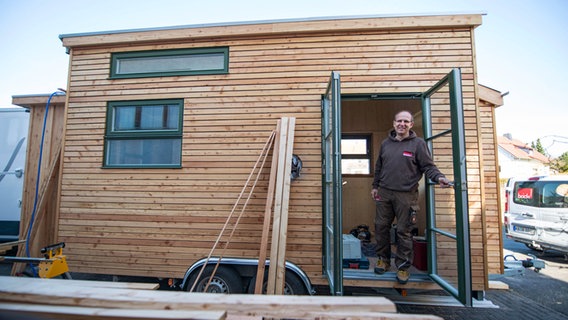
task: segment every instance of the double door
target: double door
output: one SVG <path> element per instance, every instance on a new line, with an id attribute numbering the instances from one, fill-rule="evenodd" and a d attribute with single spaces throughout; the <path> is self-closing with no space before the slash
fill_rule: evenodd
<path id="1" fill-rule="evenodd" d="M 464 127 L 461 82 L 461 74 L 459 69 L 454 69 L 428 90 L 418 94 L 409 92 L 408 99 L 420 98 L 424 137 L 432 153 L 448 160 L 443 166 L 451 169 L 451 173 L 447 174 L 454 182 L 453 188 L 443 189 L 437 188 L 434 183 L 426 183 L 426 238 L 428 246 L 428 271 L 429 277 L 466 306 L 472 306 L 471 265 L 469 235 L 467 183 Z M 323 210 L 324 272 L 328 279 L 331 293 L 335 295 L 343 295 L 342 238 L 342 221 L 343 183 L 341 165 L 341 81 L 339 73 L 332 72 L 326 91 L 322 97 L 322 126 Z M 449 121 L 437 121 L 442 117 L 446 118 L 449 114 Z M 448 123 L 441 127 L 439 123 Z"/>

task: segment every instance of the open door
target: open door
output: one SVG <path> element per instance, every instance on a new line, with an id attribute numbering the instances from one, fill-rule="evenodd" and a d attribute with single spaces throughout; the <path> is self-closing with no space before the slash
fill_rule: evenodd
<path id="1" fill-rule="evenodd" d="M 439 188 L 433 183 L 428 184 L 426 190 L 427 219 L 428 265 L 430 277 L 443 288 L 466 306 L 472 306 L 472 288 L 467 186 L 464 122 L 461 83 L 461 73 L 459 69 L 454 69 L 422 96 L 422 101 L 424 137 L 428 144 L 437 165 L 447 176 L 450 180 L 454 180 L 454 188 Z M 436 122 L 436 126 L 431 125 Z"/>
<path id="2" fill-rule="evenodd" d="M 342 188 L 341 153 L 340 147 L 341 139 L 341 132 L 340 77 L 338 72 L 332 72 L 326 92 L 322 97 L 322 155 L 323 215 L 323 270 L 328 279 L 331 295 L 343 295 L 342 242 Z"/>
<path id="3" fill-rule="evenodd" d="M 373 101 L 384 99 L 403 101 L 406 108 L 420 96 L 421 100 L 411 107 L 418 113 L 421 108 L 423 126 L 422 131 L 437 165 L 454 184 L 454 188 L 441 188 L 428 181 L 425 189 L 426 221 L 426 235 L 428 246 L 428 276 L 465 306 L 472 306 L 472 289 L 468 205 L 464 123 L 460 69 L 454 69 L 425 93 L 377 94 L 368 95 L 362 94 L 344 96 L 346 104 L 352 100 L 362 101 L 366 99 Z M 323 271 L 329 281 L 331 295 L 342 295 L 344 271 L 342 264 L 342 218 L 343 186 L 341 160 L 341 104 L 340 77 L 337 72 L 332 72 L 326 92 L 322 97 L 322 125 L 323 245 Z M 351 280 L 357 276 L 348 271 L 348 275 Z M 366 108 L 376 108 L 375 104 Z M 393 113 L 399 109 L 391 108 Z"/>

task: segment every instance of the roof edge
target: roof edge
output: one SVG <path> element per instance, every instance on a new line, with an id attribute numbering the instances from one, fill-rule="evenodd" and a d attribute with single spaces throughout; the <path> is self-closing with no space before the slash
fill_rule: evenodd
<path id="1" fill-rule="evenodd" d="M 439 26 L 471 26 L 475 27 L 481 25 L 481 16 L 486 13 L 456 13 L 452 14 L 395 15 L 376 15 L 354 16 L 320 17 L 273 20 L 266 20 L 235 22 L 186 25 L 152 28 L 147 28 L 68 34 L 61 34 L 59 37 L 65 47 L 85 46 L 111 44 L 126 42 L 125 34 L 136 35 L 134 42 L 162 40 L 174 40 L 184 38 L 200 38 L 239 35 L 276 34 L 281 33 L 299 33 L 325 31 L 357 30 L 395 28 L 399 29 L 406 28 L 432 27 Z"/>
<path id="2" fill-rule="evenodd" d="M 12 95 L 12 104 L 18 106 L 26 108 L 36 105 L 45 105 L 47 102 L 51 94 L 28 94 L 24 95 Z M 52 97 L 51 103 L 56 104 L 65 104 L 66 100 L 66 94 L 59 94 Z"/>
<path id="3" fill-rule="evenodd" d="M 482 84 L 478 84 L 478 88 L 479 96 L 480 99 L 490 103 L 497 107 L 504 105 L 504 101 L 503 97 L 504 95 L 499 91 L 495 89 L 489 87 Z"/>

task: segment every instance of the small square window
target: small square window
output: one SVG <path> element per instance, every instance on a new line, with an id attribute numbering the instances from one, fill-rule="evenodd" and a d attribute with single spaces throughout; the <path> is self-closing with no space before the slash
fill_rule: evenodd
<path id="1" fill-rule="evenodd" d="M 342 167 L 342 175 L 369 175 L 371 172 L 371 135 L 352 135 L 344 134 L 341 139 Z"/>
<path id="2" fill-rule="evenodd" d="M 182 131 L 183 100 L 174 100 L 134 101 L 111 102 L 108 104 L 107 117 L 107 126 L 105 138 L 105 146 L 104 167 L 181 167 Z"/>

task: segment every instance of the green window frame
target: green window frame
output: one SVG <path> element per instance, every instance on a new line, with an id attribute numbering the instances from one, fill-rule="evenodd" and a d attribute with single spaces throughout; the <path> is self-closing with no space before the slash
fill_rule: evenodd
<path id="1" fill-rule="evenodd" d="M 190 75 L 219 74 L 224 74 L 228 73 L 229 63 L 229 47 L 215 47 L 213 48 L 173 49 L 163 50 L 141 51 L 112 53 L 111 56 L 110 79 L 116 79 L 171 76 Z"/>
<path id="2" fill-rule="evenodd" d="M 103 168 L 181 168 L 181 164 L 183 125 L 183 99 L 165 99 L 163 100 L 145 100 L 108 102 L 107 107 L 106 129 L 105 136 Z"/>
<path id="3" fill-rule="evenodd" d="M 342 134 L 341 141 L 341 147 L 342 175 L 370 175 L 372 172 L 372 143 L 371 134 Z"/>

